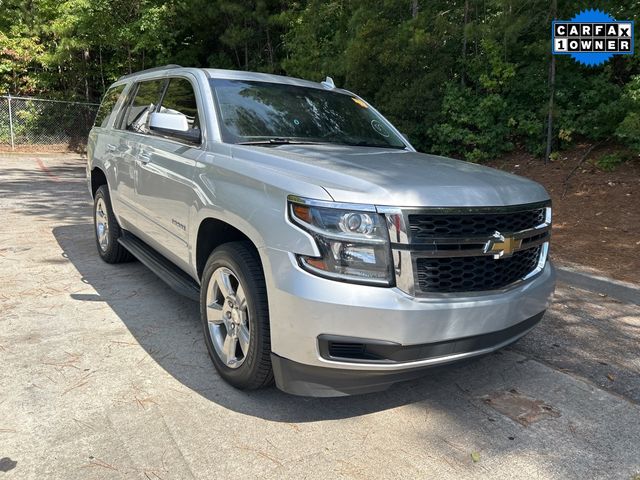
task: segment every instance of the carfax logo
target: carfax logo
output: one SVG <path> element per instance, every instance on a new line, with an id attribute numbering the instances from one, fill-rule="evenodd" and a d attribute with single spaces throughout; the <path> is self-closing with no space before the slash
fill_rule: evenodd
<path id="1" fill-rule="evenodd" d="M 587 10 L 579 13 L 570 21 L 553 21 L 552 30 L 552 36 L 553 54 L 565 54 L 570 55 L 577 61 L 583 64 L 591 66 L 599 65 L 610 59 L 614 55 L 629 55 L 634 53 L 634 21 L 617 21 L 609 15 L 599 10 Z"/>

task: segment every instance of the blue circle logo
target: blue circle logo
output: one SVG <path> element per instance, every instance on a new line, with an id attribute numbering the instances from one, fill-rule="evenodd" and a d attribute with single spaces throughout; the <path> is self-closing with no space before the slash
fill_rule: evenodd
<path id="1" fill-rule="evenodd" d="M 610 15 L 598 9 L 588 9 L 580 12 L 568 21 L 554 21 L 552 29 L 552 40 L 553 54 L 562 54 L 569 55 L 581 64 L 588 66 L 598 66 L 604 63 L 615 55 L 631 55 L 634 51 L 634 36 L 633 32 L 634 22 L 630 20 L 626 21 L 617 21 Z"/>

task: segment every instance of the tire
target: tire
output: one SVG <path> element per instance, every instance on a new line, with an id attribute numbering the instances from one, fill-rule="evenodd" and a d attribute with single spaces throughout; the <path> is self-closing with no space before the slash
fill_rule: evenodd
<path id="1" fill-rule="evenodd" d="M 270 356 L 270 334 L 268 305 L 266 287 L 262 266 L 257 252 L 251 243 L 242 241 L 224 244 L 214 250 L 207 261 L 203 272 L 200 303 L 201 317 L 207 349 L 216 369 L 222 378 L 234 387 L 245 390 L 251 390 L 269 386 L 274 382 Z"/>
<path id="2" fill-rule="evenodd" d="M 123 233 L 113 213 L 107 185 L 103 185 L 98 188 L 94 197 L 94 207 L 93 211 L 94 229 L 96 244 L 100 257 L 106 262 L 112 264 L 127 262 L 134 260 L 134 257 L 117 241 Z"/>

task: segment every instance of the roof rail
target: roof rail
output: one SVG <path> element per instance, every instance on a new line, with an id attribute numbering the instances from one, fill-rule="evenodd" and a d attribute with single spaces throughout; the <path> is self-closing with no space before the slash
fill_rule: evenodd
<path id="1" fill-rule="evenodd" d="M 124 79 L 139 75 L 140 74 L 156 71 L 168 69 L 179 68 L 181 68 L 181 65 L 173 64 L 169 64 L 167 65 L 150 68 L 124 75 L 120 77 L 119 77 L 118 81 Z"/>

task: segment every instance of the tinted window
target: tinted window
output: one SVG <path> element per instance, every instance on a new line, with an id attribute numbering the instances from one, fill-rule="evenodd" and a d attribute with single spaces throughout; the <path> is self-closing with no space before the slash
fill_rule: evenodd
<path id="1" fill-rule="evenodd" d="M 148 124 L 148 119 L 149 113 L 155 109 L 164 85 L 164 80 L 155 80 L 140 83 L 138 87 L 134 98 L 127 112 L 125 123 L 125 128 L 139 133 L 149 133 Z"/>
<path id="2" fill-rule="evenodd" d="M 106 127 L 111 113 L 117 101 L 121 94 L 124 89 L 124 85 L 114 87 L 110 88 L 104 96 L 101 104 L 98 110 L 94 124 L 95 126 Z"/>
<path id="3" fill-rule="evenodd" d="M 199 128 L 199 121 L 196 100 L 193 88 L 191 84 L 187 79 L 171 79 L 165 95 L 162 102 L 160 110 L 162 112 L 181 114 L 186 116 L 190 128 Z"/>
<path id="4" fill-rule="evenodd" d="M 332 90 L 275 83 L 216 79 L 211 81 L 219 105 L 223 126 L 223 134 L 225 141 L 232 143 L 252 142 L 269 140 L 334 143 L 352 145 L 393 148 L 405 148 L 404 143 L 399 136 L 391 131 L 382 117 L 374 112 L 365 102 L 351 95 Z"/>
<path id="5" fill-rule="evenodd" d="M 180 141 L 191 143 L 200 143 L 200 124 L 195 95 L 192 85 L 188 80 L 181 78 L 172 78 L 170 81 L 158 111 L 162 113 L 184 116 L 189 130 L 182 135 L 154 128 L 153 133 L 163 136 L 173 138 Z"/>

